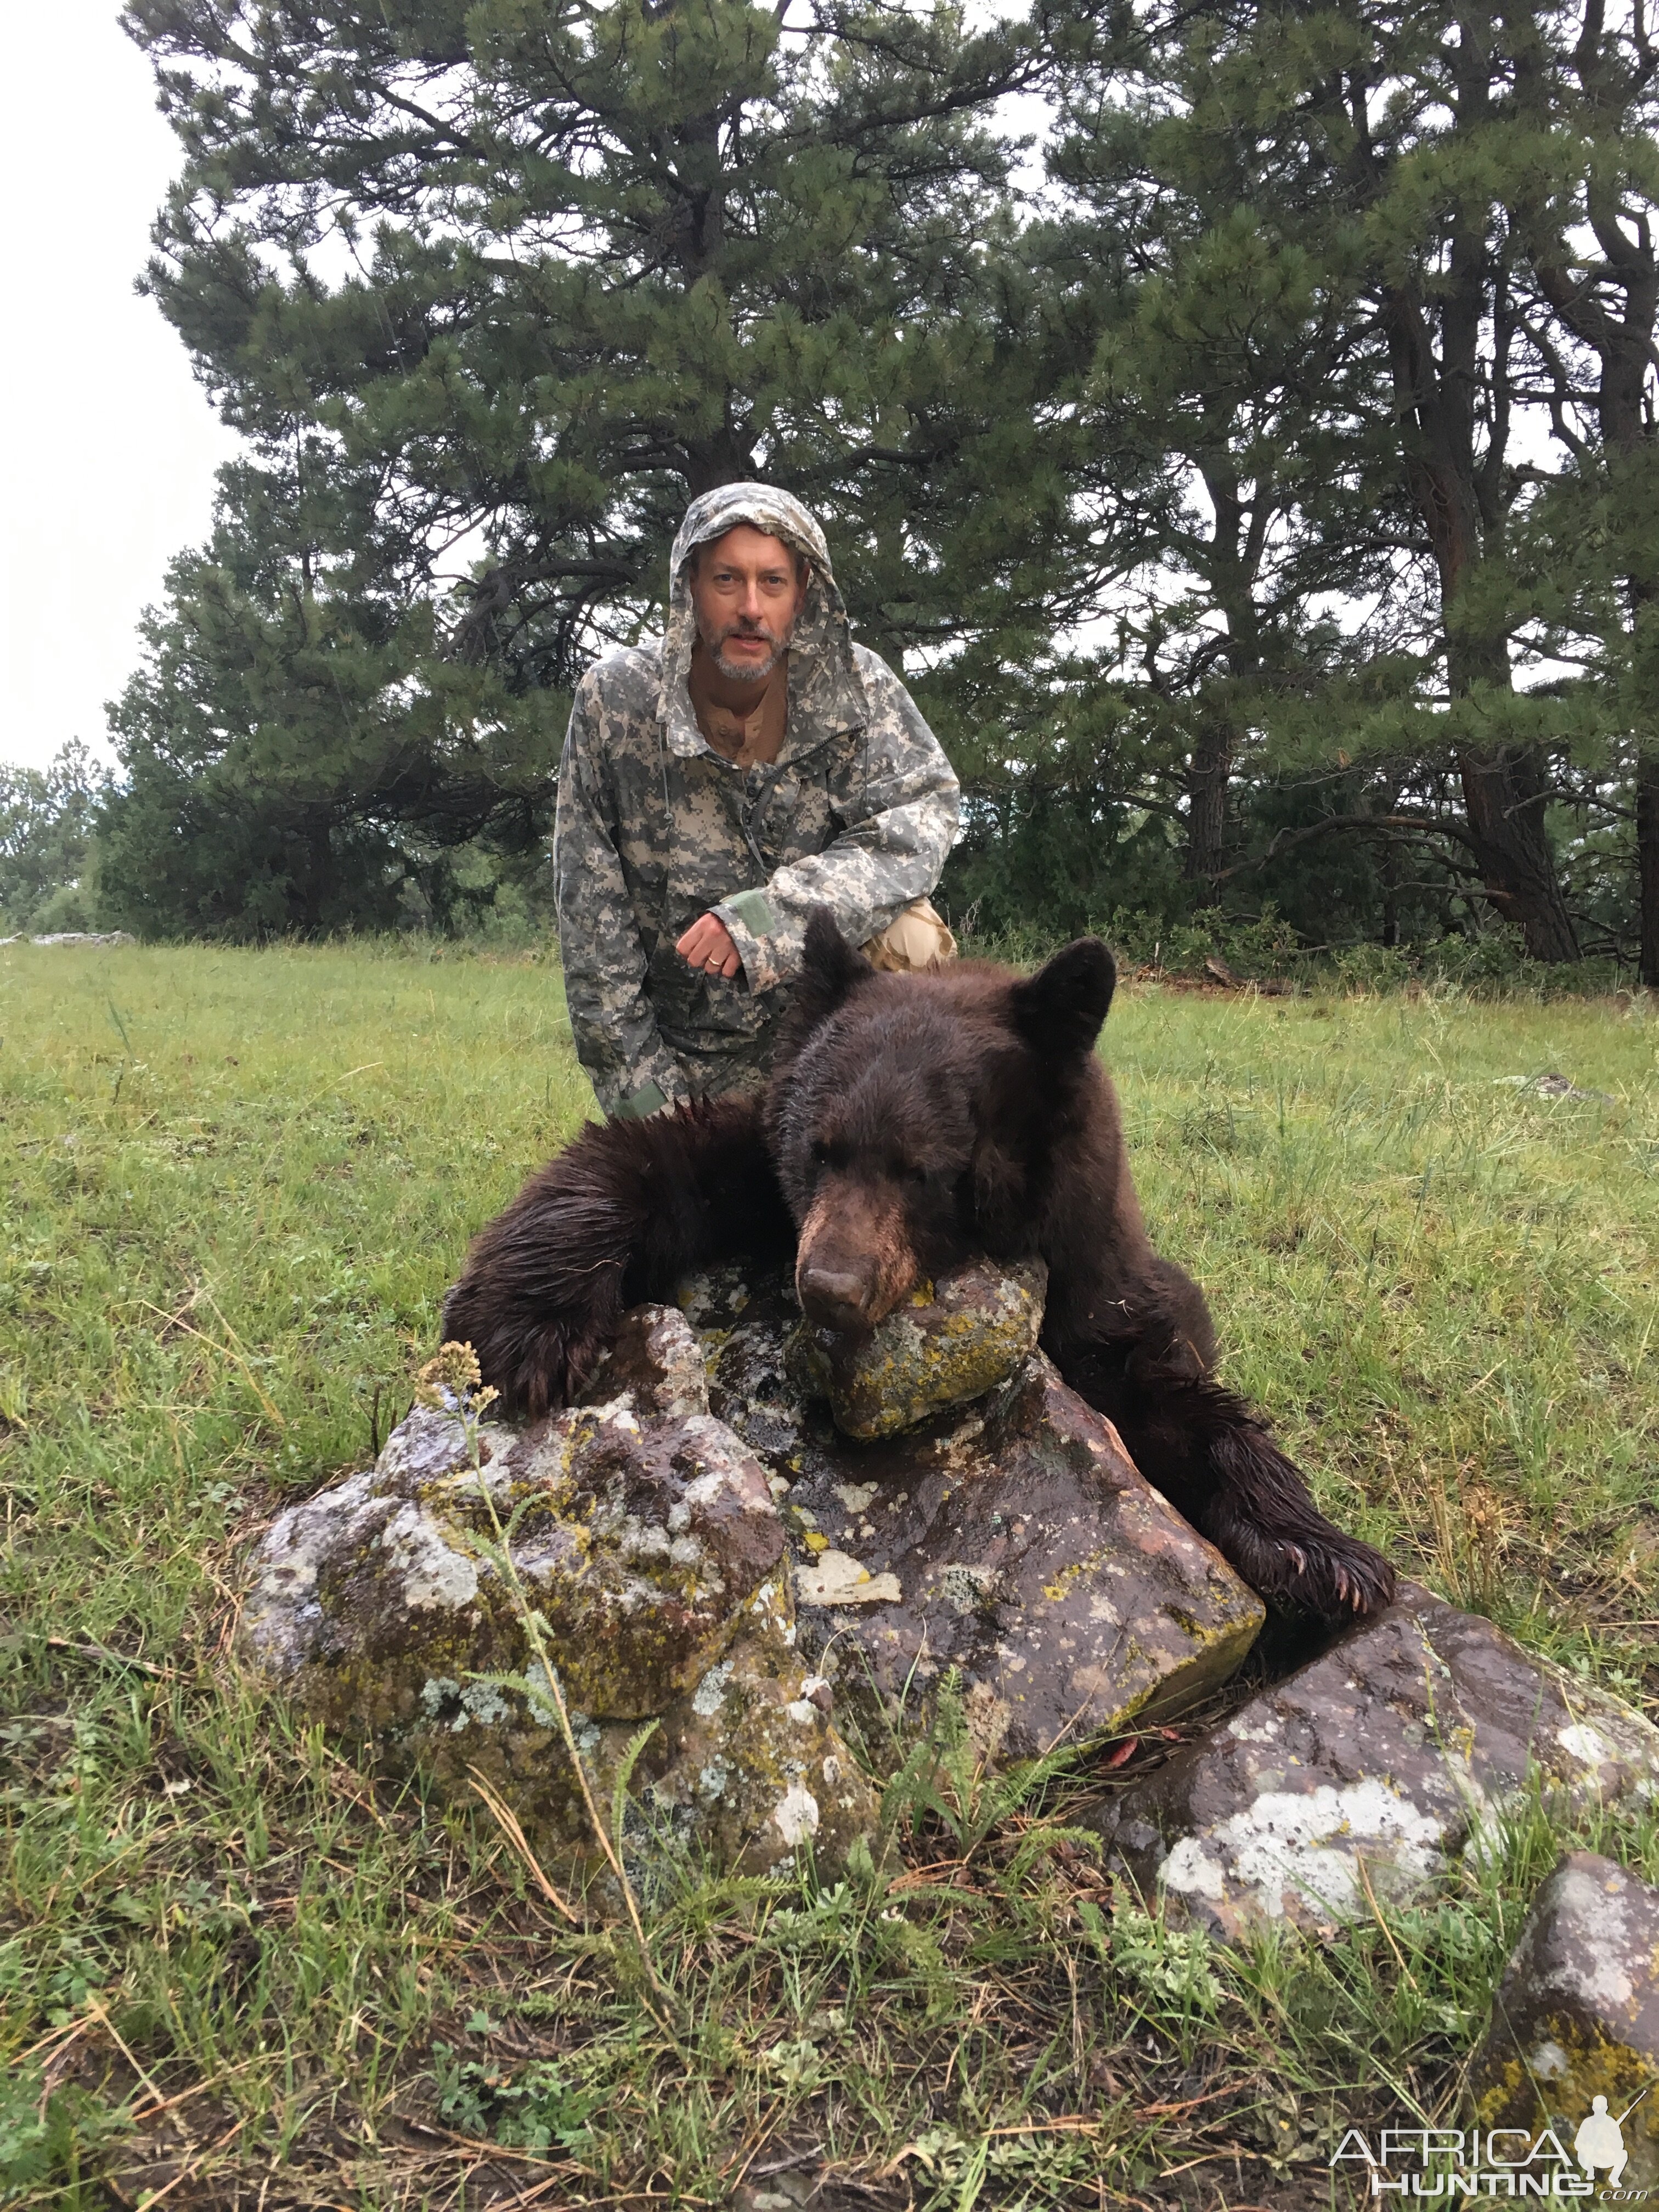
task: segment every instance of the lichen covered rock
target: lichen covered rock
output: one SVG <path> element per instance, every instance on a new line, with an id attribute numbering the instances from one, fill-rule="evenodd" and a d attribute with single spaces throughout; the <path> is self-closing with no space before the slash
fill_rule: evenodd
<path id="1" fill-rule="evenodd" d="M 872 1441 L 911 1427 L 945 1410 L 982 1396 L 1009 1379 L 1036 1349 L 1042 1323 L 1048 1270 L 1039 1260 L 1006 1269 L 981 1260 L 921 1288 L 866 1338 L 853 1340 L 801 1322 L 789 1345 L 791 1367 L 804 1387 L 826 1398 L 838 1428 L 853 1438 Z"/>
<path id="2" fill-rule="evenodd" d="M 1649 2190 L 1659 2183 L 1659 1892 L 1607 1858 L 1581 1851 L 1565 1856 L 1540 1890 L 1509 1965 L 1493 2009 L 1491 2030 L 1473 2066 L 1471 2086 L 1480 2125 L 1536 2131 L 1551 2125 L 1568 2149 L 1600 2097 L 1613 2130 L 1594 2129 L 1606 2144 L 1597 2179 L 1620 2187 Z M 1621 2155 L 1626 2162 L 1618 2172 L 1609 2168 Z"/>
<path id="3" fill-rule="evenodd" d="M 916 1729 L 940 1680 L 957 1671 L 970 1724 L 988 1756 L 1011 1762 L 1181 1711 L 1231 1676 L 1251 1646 L 1264 1618 L 1261 1601 L 1138 1474 L 1111 1425 L 1067 1389 L 1040 1353 L 978 1401 L 878 1441 L 851 1442 L 794 1381 L 794 1311 L 787 1283 L 726 1271 L 694 1279 L 679 1293 L 709 1359 L 710 1404 L 766 1466 L 793 1556 L 802 1646 L 863 1717 Z"/>
<path id="4" fill-rule="evenodd" d="M 1149 1895 L 1160 1890 L 1173 1908 L 1224 1938 L 1270 1921 L 1316 1927 L 1369 1917 L 1375 1901 L 1405 1901 L 1426 1891 L 1525 1784 L 1531 1767 L 1579 1805 L 1650 1796 L 1659 1788 L 1659 1732 L 1633 1711 L 1523 1650 L 1486 1620 L 1467 1615 L 1407 1583 L 1395 1603 L 1284 1680 L 1261 1691 L 1212 1734 L 1188 1746 L 1109 1808 L 1103 1820 L 1119 1861 Z"/>
<path id="5" fill-rule="evenodd" d="M 650 1825 L 695 1838 L 725 1863 L 759 1871 L 788 1861 L 805 1842 L 830 1865 L 878 1827 L 874 1799 L 832 1725 L 829 1691 L 799 1655 L 785 1534 L 763 1470 L 729 1429 L 709 1413 L 700 1355 L 681 1316 L 647 1307 L 632 1315 L 595 1385 L 599 1399 L 519 1433 L 419 1408 L 398 1428 L 375 1465 L 279 1516 L 261 1547 L 241 1635 L 247 1658 L 336 1733 L 374 1744 L 393 1769 L 423 1761 L 441 1783 L 464 1790 L 474 1767 L 501 1792 L 538 1848 L 580 1861 L 594 1845 L 547 1684 L 524 1627 L 526 1602 L 546 1621 L 548 1650 L 600 1802 L 642 1722 L 659 1723 L 635 1771 L 640 1843 Z M 500 1567 L 501 1530 L 523 1597 Z"/>

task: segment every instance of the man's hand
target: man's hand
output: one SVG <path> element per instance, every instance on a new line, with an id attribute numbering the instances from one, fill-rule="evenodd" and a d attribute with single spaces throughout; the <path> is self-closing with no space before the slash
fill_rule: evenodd
<path id="1" fill-rule="evenodd" d="M 742 961 L 732 939 L 724 925 L 713 914 L 705 914 L 677 942 L 676 950 L 690 967 L 730 979 L 739 972 Z"/>

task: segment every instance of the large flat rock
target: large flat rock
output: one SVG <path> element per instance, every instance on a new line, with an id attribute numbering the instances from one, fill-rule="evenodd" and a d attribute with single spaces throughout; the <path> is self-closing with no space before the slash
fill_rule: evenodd
<path id="1" fill-rule="evenodd" d="M 1472 2069 L 1471 2087 L 1481 2126 L 1537 2131 L 1548 2125 L 1583 2164 L 1587 2150 L 1600 2182 L 1645 2190 L 1659 2185 L 1659 1892 L 1615 1863 L 1594 1853 L 1566 1855 L 1539 1891 L 1500 1987 L 1489 2033 Z"/>
<path id="2" fill-rule="evenodd" d="M 1627 1707 L 1522 1649 L 1487 1620 L 1463 1613 L 1408 1584 L 1396 1602 L 1284 1680 L 1256 1694 L 1212 1734 L 1194 1742 L 1108 1808 L 1104 1821 L 1119 1862 L 1141 1885 L 1222 1937 L 1272 1921 L 1316 1928 L 1366 1916 L 1373 1900 L 1410 1899 L 1431 1887 L 1527 1782 L 1530 1766 L 1579 1804 L 1650 1796 L 1659 1786 L 1659 1731 Z"/>
<path id="3" fill-rule="evenodd" d="M 802 1647 L 835 1684 L 838 1698 L 913 1730 L 946 1671 L 958 1669 L 970 1724 L 987 1752 L 1006 1760 L 1032 1758 L 1060 1743 L 1107 1736 L 1194 1704 L 1237 1671 L 1265 1618 L 1261 1602 L 1137 1472 L 1112 1426 L 1065 1386 L 1041 1353 L 1028 1357 L 1000 1388 L 902 1433 L 860 1443 L 839 1432 L 826 1405 L 800 1393 L 787 1349 L 798 1317 L 782 1281 L 747 1283 L 728 1270 L 685 1285 L 680 1297 L 709 1359 L 710 1404 L 767 1468 L 793 1555 Z"/>

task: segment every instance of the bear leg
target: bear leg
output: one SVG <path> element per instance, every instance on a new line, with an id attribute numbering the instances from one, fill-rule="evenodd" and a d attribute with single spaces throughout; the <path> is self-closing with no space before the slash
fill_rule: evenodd
<path id="1" fill-rule="evenodd" d="M 1056 1362 L 1067 1382 L 1115 1423 L 1139 1469 L 1270 1606 L 1334 1622 L 1376 1611 L 1394 1598 L 1395 1571 L 1376 1549 L 1336 1528 L 1316 1508 L 1301 1474 L 1249 1406 L 1176 1352 L 1166 1364 L 1149 1358 L 1141 1348 L 1121 1343 L 1056 1347 Z"/>
<path id="2" fill-rule="evenodd" d="M 696 1102 L 647 1118 L 591 1126 L 527 1183 L 514 1201 L 473 1241 L 463 1274 L 445 1298 L 443 1337 L 471 1341 L 485 1382 L 499 1389 L 505 1413 L 535 1417 L 575 1397 L 608 1348 L 626 1306 L 671 1295 L 680 1276 L 701 1265 L 740 1255 L 780 1257 L 793 1250 L 793 1230 L 766 1149 L 758 1099 L 740 1097 Z"/>
<path id="3" fill-rule="evenodd" d="M 1309 1613 L 1328 1623 L 1374 1613 L 1393 1601 L 1395 1581 L 1393 1567 L 1375 1548 L 1335 1528 L 1316 1508 L 1300 1471 L 1277 1444 L 1266 1426 L 1237 1395 L 1206 1380 L 1186 1386 L 1196 1401 L 1187 1416 L 1202 1450 L 1206 1493 L 1194 1500 L 1194 1522 L 1265 1600 L 1279 1607 Z"/>

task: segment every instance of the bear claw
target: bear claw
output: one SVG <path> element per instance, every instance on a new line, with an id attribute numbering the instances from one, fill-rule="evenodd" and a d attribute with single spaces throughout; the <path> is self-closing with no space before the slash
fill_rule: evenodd
<path id="1" fill-rule="evenodd" d="M 1310 1552 L 1299 1546 L 1285 1546 L 1286 1557 L 1295 1564 L 1295 1574 L 1288 1578 L 1281 1595 L 1292 1605 L 1333 1623 L 1348 1615 L 1364 1617 L 1391 1603 L 1395 1592 L 1395 1573 L 1385 1559 L 1369 1547 L 1339 1534 Z"/>

